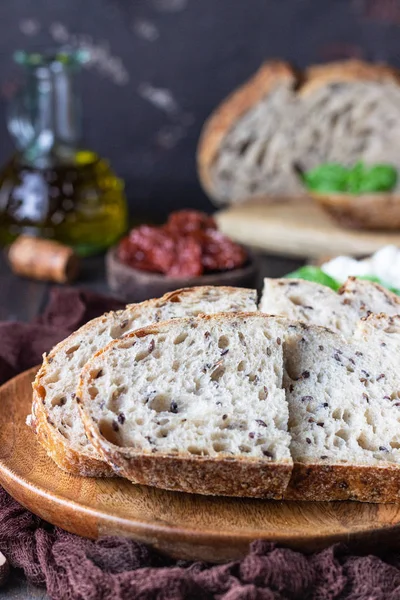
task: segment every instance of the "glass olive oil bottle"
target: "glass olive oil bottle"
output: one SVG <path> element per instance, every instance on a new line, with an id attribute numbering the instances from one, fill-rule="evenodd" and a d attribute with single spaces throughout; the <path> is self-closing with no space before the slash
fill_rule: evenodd
<path id="1" fill-rule="evenodd" d="M 26 82 L 20 93 L 15 96 L 11 104 L 8 119 L 8 128 L 15 141 L 17 152 L 0 172 L 0 245 L 8 245 L 21 233 L 54 239 L 72 246 L 78 254 L 85 256 L 100 252 L 117 241 L 127 228 L 127 210 L 123 182 L 117 178 L 106 160 L 95 153 L 81 146 L 81 122 L 80 99 L 76 89 L 76 74 L 88 56 L 81 51 L 60 51 L 52 53 L 36 53 L 16 52 L 15 60 L 26 69 Z"/>

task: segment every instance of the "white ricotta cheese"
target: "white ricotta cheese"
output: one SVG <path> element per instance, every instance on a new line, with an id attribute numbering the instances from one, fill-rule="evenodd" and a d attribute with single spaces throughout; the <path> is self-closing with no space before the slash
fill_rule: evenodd
<path id="1" fill-rule="evenodd" d="M 325 273 L 342 283 L 350 276 L 372 276 L 377 277 L 383 282 L 391 287 L 400 288 L 400 249 L 393 245 L 383 247 L 370 257 L 362 260 L 358 260 L 347 256 L 339 256 L 323 264 L 321 268 Z"/>

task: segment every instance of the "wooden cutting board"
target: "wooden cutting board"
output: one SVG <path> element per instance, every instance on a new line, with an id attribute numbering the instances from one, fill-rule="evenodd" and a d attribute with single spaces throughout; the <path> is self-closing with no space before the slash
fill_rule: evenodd
<path id="1" fill-rule="evenodd" d="M 44 519 L 71 532 L 92 538 L 110 534 L 124 535 L 146 543 L 173 557 L 219 562 L 243 557 L 254 539 L 261 538 L 306 551 L 318 550 L 338 541 L 348 542 L 354 547 L 361 546 L 364 551 L 378 542 L 393 547 L 400 543 L 400 505 L 377 505 L 352 502 L 318 503 L 287 502 L 200 496 L 159 490 L 143 486 L 134 485 L 123 479 L 95 479 L 74 477 L 58 469 L 38 444 L 34 435 L 25 423 L 26 415 L 30 412 L 31 396 L 31 385 L 35 372 L 32 368 L 0 388 L 0 484 L 21 504 Z"/>
<path id="2" fill-rule="evenodd" d="M 271 204 L 261 200 L 228 208 L 217 213 L 216 218 L 222 232 L 238 242 L 272 253 L 301 258 L 317 258 L 321 256 L 335 256 L 341 254 L 353 256 L 365 256 L 371 254 L 384 245 L 393 244 L 400 246 L 400 232 L 374 232 L 351 230 L 340 227 L 316 204 L 310 198 L 291 200 L 284 200 Z"/>

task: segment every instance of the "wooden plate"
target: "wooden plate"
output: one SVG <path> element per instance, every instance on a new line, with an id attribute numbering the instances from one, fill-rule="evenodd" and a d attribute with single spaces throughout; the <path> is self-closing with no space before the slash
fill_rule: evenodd
<path id="1" fill-rule="evenodd" d="M 400 506 L 364 504 L 354 502 L 318 503 L 281 502 L 207 497 L 163 491 L 143 486 L 136 486 L 123 479 L 94 479 L 74 477 L 59 470 L 38 444 L 33 433 L 25 424 L 26 415 L 30 412 L 31 388 L 35 368 L 15 378 L 0 388 L 0 483 L 21 504 L 46 520 L 71 532 L 93 538 L 108 534 L 121 534 L 146 543 L 174 557 L 212 561 L 236 559 L 246 554 L 250 541 L 261 538 L 306 551 L 318 550 L 340 540 L 365 549 L 379 543 L 395 546 L 396 539 L 400 539 Z"/>

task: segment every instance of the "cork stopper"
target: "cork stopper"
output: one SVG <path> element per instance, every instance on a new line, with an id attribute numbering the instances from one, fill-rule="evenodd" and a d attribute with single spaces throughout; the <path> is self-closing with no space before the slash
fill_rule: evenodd
<path id="1" fill-rule="evenodd" d="M 58 242 L 24 235 L 20 235 L 17 239 L 10 247 L 8 251 L 8 259 L 13 272 L 19 275 L 43 281 L 51 281 L 59 283 L 68 283 L 74 280 L 78 274 L 79 268 L 79 260 L 72 248 Z"/>

